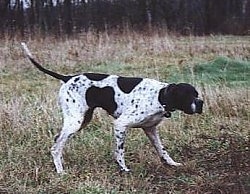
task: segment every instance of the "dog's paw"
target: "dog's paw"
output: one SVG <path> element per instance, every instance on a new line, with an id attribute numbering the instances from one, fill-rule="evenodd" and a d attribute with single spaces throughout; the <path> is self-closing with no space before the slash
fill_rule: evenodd
<path id="1" fill-rule="evenodd" d="M 175 163 L 169 163 L 171 164 L 164 162 L 163 165 L 168 168 L 171 169 L 177 169 L 175 170 L 179 169 L 183 169 L 182 168 L 184 165 L 181 163 L 173 162 Z"/>
<path id="2" fill-rule="evenodd" d="M 123 172 L 127 173 L 131 172 L 131 170 L 127 168 L 121 168 L 120 171 Z"/>
<path id="3" fill-rule="evenodd" d="M 172 160 L 173 159 L 166 160 L 163 158 L 161 158 L 161 162 L 162 161 L 164 165 L 175 167 L 183 166 L 183 164 L 182 163 L 178 163 Z"/>
<path id="4" fill-rule="evenodd" d="M 68 173 L 64 170 L 59 170 L 61 171 L 56 171 L 56 173 L 60 176 L 67 175 Z"/>
<path id="5" fill-rule="evenodd" d="M 167 164 L 171 166 L 177 166 L 175 167 L 182 166 L 184 165 L 181 163 L 179 163 L 172 161 Z"/>

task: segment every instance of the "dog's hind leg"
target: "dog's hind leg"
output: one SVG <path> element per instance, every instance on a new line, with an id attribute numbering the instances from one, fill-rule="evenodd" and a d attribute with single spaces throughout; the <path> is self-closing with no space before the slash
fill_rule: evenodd
<path id="1" fill-rule="evenodd" d="M 51 153 L 53 157 L 53 161 L 56 168 L 57 173 L 62 173 L 63 171 L 62 159 L 62 155 L 63 149 L 68 138 L 76 132 L 83 127 L 85 127 L 90 121 L 92 117 L 93 111 L 93 109 L 89 109 L 83 114 L 79 113 L 79 114 L 74 113 L 74 115 L 68 116 L 70 115 L 64 116 L 64 122 L 63 127 L 60 133 L 56 136 L 54 145 L 53 145 L 51 149 Z"/>
<path id="2" fill-rule="evenodd" d="M 179 166 L 183 164 L 175 162 L 172 158 L 171 158 L 162 144 L 157 131 L 156 127 L 152 127 L 150 128 L 143 128 L 144 131 L 150 140 L 151 142 L 154 146 L 159 156 L 165 165 L 166 164 L 173 166 Z"/>
<path id="3" fill-rule="evenodd" d="M 51 149 L 51 153 L 53 157 L 54 164 L 56 168 L 57 173 L 61 173 L 63 172 L 62 157 L 62 152 L 66 142 L 69 137 L 73 134 L 80 129 L 83 121 L 83 116 L 76 118 L 65 118 L 64 120 L 64 124 L 62 129 L 58 136 L 55 138 L 55 142 Z"/>

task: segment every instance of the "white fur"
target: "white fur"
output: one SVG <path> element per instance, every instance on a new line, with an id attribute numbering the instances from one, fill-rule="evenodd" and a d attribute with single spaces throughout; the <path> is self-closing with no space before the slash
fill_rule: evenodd
<path id="1" fill-rule="evenodd" d="M 196 112 L 196 105 L 194 101 L 191 105 L 191 108 L 194 113 Z"/>
<path id="2" fill-rule="evenodd" d="M 26 44 L 27 43 L 21 42 L 21 45 L 23 49 L 28 57 L 32 58 L 32 55 Z"/>

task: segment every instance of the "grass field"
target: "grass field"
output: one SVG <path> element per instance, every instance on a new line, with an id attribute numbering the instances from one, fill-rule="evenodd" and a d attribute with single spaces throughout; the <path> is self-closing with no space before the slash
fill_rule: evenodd
<path id="1" fill-rule="evenodd" d="M 132 32 L 124 34 L 110 33 L 97 34 L 89 32 L 73 39 L 56 40 L 52 38 L 39 39 L 26 41 L 34 55 L 44 66 L 58 72 L 68 74 L 75 74 L 85 72 L 102 72 L 123 75 L 148 77 L 167 82 L 189 82 L 196 86 L 205 102 L 203 115 L 189 116 L 179 112 L 174 113 L 171 119 L 165 119 L 158 128 L 163 142 L 172 157 L 178 162 L 183 162 L 185 166 L 177 168 L 164 167 L 157 156 L 155 151 L 141 129 L 131 129 L 126 140 L 126 163 L 133 171 L 127 174 L 119 172 L 112 156 L 113 141 L 112 118 L 101 110 L 97 110 L 92 122 L 69 141 L 64 152 L 65 167 L 68 174 L 60 176 L 55 173 L 50 153 L 50 148 L 53 143 L 54 136 L 62 125 L 62 117 L 57 101 L 57 94 L 60 86 L 60 82 L 40 72 L 24 57 L 20 47 L 21 40 L 4 38 L 0 40 L 0 193 L 143 193 L 250 193 L 250 102 L 249 98 L 250 78 L 250 37 L 227 36 L 185 37 L 160 33 L 145 35 Z"/>

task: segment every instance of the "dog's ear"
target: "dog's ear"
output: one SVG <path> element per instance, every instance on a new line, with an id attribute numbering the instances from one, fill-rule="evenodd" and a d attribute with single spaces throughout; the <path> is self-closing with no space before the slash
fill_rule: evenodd
<path id="1" fill-rule="evenodd" d="M 166 92 L 166 95 L 174 95 L 175 92 L 177 88 L 177 84 L 173 83 L 171 84 L 169 84 L 167 88 L 166 86 L 165 94 Z"/>
<path id="2" fill-rule="evenodd" d="M 174 104 L 176 89 L 177 91 L 177 86 L 174 82 L 173 84 L 170 84 L 166 87 L 160 90 L 159 99 L 160 103 L 163 105 L 164 105 L 166 110 L 170 110 L 174 109 L 175 103 Z"/>

